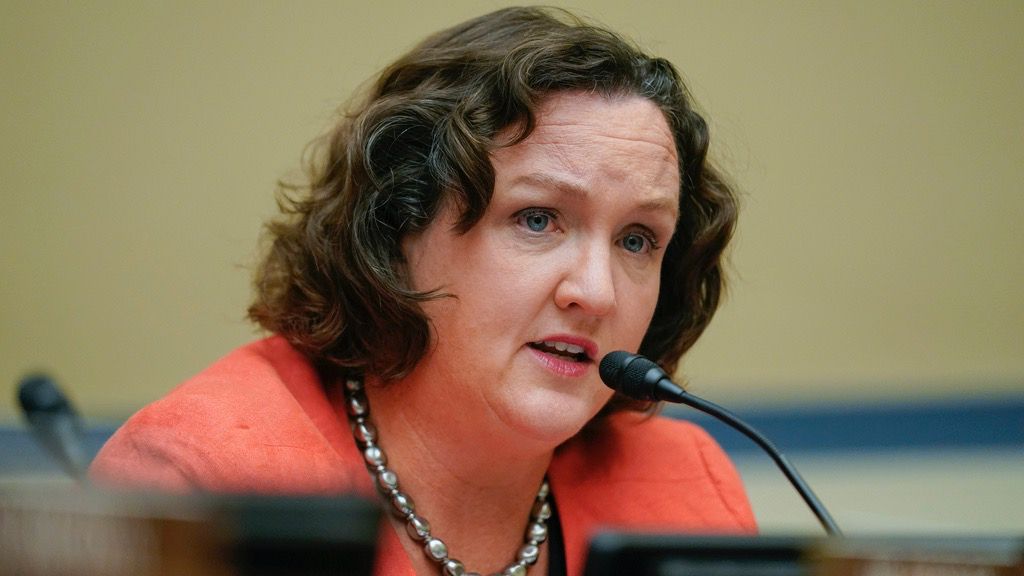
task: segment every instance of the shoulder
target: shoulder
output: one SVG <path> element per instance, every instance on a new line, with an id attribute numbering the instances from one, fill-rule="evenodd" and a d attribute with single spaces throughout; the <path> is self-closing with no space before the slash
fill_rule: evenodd
<path id="1" fill-rule="evenodd" d="M 750 532 L 755 529 L 753 514 L 739 475 L 729 458 L 714 440 L 700 427 L 690 422 L 661 417 L 647 417 L 628 413 L 613 416 L 593 433 L 570 441 L 557 455 L 554 469 L 562 473 L 573 470 L 575 484 L 591 499 L 602 493 L 606 504 L 611 497 L 621 509 L 618 513 L 623 521 L 669 530 L 732 531 Z"/>
<path id="2" fill-rule="evenodd" d="M 581 464 L 600 460 L 603 464 L 592 472 L 603 479 L 620 478 L 635 478 L 640 473 L 654 480 L 675 480 L 691 478 L 695 471 L 713 473 L 732 470 L 732 463 L 706 431 L 691 422 L 658 416 L 650 417 L 625 412 L 611 417 L 597 429 L 572 440 L 563 447 L 564 457 L 579 460 Z"/>
<path id="3" fill-rule="evenodd" d="M 173 490 L 202 489 L 220 491 L 318 491 L 330 488 L 345 476 L 340 473 L 339 446 L 329 439 L 338 427 L 338 419 L 311 364 L 280 337 L 270 337 L 235 350 L 127 420 L 102 449 L 91 467 L 90 476 L 100 484 L 128 487 Z"/>

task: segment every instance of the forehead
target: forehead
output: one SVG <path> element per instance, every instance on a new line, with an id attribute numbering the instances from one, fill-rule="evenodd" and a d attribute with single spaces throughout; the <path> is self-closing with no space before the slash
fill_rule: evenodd
<path id="1" fill-rule="evenodd" d="M 676 206 L 678 200 L 679 180 L 678 161 L 674 139 L 662 111 L 652 102 L 637 95 L 607 96 L 584 92 L 563 92 L 550 95 L 537 110 L 534 129 L 526 139 L 516 144 L 496 150 L 491 154 L 497 182 L 515 182 L 521 179 L 540 180 L 556 179 L 566 188 L 585 190 L 598 197 L 610 198 L 627 191 L 634 200 Z"/>
<path id="2" fill-rule="evenodd" d="M 673 135 L 661 110 L 652 102 L 639 96 L 629 94 L 609 96 L 589 92 L 569 91 L 555 93 L 546 97 L 537 110 L 535 128 L 528 139 L 535 143 L 561 140 L 567 137 L 598 141 L 603 140 L 625 146 L 652 147 L 648 152 L 667 154 L 675 161 L 676 153 Z"/>

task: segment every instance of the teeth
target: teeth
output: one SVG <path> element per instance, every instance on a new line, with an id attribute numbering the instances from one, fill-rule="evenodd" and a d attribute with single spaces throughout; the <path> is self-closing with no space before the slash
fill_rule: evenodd
<path id="1" fill-rule="evenodd" d="M 584 348 L 580 346 L 570 344 L 558 341 L 544 341 L 541 343 L 545 346 L 552 348 L 561 352 L 565 352 L 569 354 L 580 354 L 584 353 Z"/>

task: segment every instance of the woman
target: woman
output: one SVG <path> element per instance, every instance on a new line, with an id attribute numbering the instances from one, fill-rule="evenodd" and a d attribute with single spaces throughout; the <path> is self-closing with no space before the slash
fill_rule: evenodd
<path id="1" fill-rule="evenodd" d="M 513 8 L 488 14 L 432 36 L 384 71 L 366 98 L 319 143 L 306 187 L 292 187 L 282 204 L 285 216 L 268 227 L 273 244 L 256 278 L 257 295 L 249 316 L 276 335 L 240 349 L 130 419 L 99 454 L 91 472 L 97 481 L 124 486 L 263 492 L 379 491 L 396 513 L 380 538 L 379 574 L 581 573 L 588 534 L 598 527 L 679 531 L 752 531 L 754 520 L 735 471 L 719 448 L 695 426 L 649 416 L 650 406 L 614 396 L 597 375 L 597 361 L 613 350 L 639 351 L 672 371 L 710 321 L 723 286 L 720 258 L 733 229 L 736 209 L 733 194 L 706 161 L 708 134 L 675 70 L 664 60 L 648 57 L 616 35 L 551 9 Z"/>

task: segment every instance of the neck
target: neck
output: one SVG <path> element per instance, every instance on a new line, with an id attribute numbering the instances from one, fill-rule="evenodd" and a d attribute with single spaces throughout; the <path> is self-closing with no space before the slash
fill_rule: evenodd
<path id="1" fill-rule="evenodd" d="M 373 408 L 373 418 L 386 437 L 384 447 L 398 459 L 412 458 L 409 463 L 420 474 L 435 472 L 443 476 L 452 476 L 443 481 L 465 484 L 464 488 L 506 489 L 518 482 L 538 484 L 548 465 L 557 443 L 528 438 L 510 428 L 491 411 L 483 398 L 457 397 L 466 391 L 454 392 L 435 380 L 430 381 L 415 374 L 401 380 L 385 383 L 369 378 L 366 383 L 366 392 Z M 397 431 L 388 435 L 388 429 Z"/>
<path id="2" fill-rule="evenodd" d="M 486 411 L 466 411 L 463 405 L 416 382 L 402 381 L 385 384 L 371 380 L 365 384 L 371 410 L 371 419 L 379 430 L 379 443 L 388 455 L 388 466 L 398 474 L 404 492 L 414 499 L 417 513 L 428 519 L 434 534 L 446 543 L 451 554 L 464 562 L 468 570 L 483 572 L 501 571 L 514 557 L 521 546 L 532 508 L 555 447 L 519 438 L 498 423 L 486 421 Z M 418 543 L 406 536 L 403 521 L 395 521 L 399 535 L 419 573 L 429 568 Z"/>

